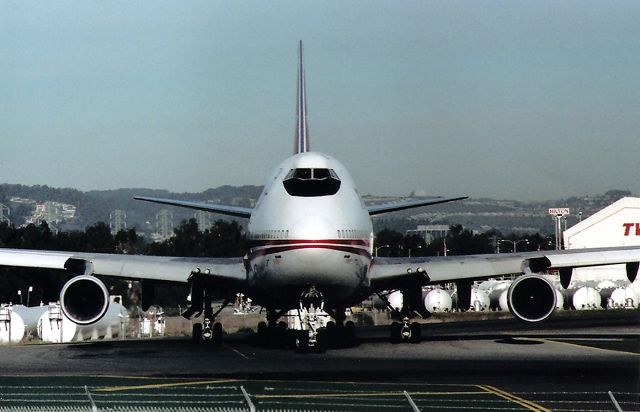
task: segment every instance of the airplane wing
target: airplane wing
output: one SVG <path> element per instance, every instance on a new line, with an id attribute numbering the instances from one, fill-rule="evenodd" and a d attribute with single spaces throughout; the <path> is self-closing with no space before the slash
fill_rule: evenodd
<path id="1" fill-rule="evenodd" d="M 158 198 L 139 196 L 134 196 L 134 199 L 139 200 L 162 204 L 188 208 L 238 217 L 243 218 L 250 218 L 252 212 L 251 208 L 203 203 Z"/>
<path id="2" fill-rule="evenodd" d="M 458 197 L 437 197 L 420 199 L 402 202 L 389 203 L 385 204 L 366 206 L 370 216 L 373 216 L 379 214 L 397 211 L 413 208 L 438 204 L 465 199 L 469 196 L 460 196 Z"/>
<path id="3" fill-rule="evenodd" d="M 133 255 L 100 254 L 96 253 L 53 251 L 10 249 L 0 248 L 0 265 L 11 266 L 67 270 L 75 274 L 90 274 L 139 279 L 144 279 L 177 282 L 187 282 L 190 275 L 196 273 L 211 277 L 241 289 L 246 280 L 246 274 L 243 263 L 242 258 L 210 258 Z"/>
<path id="4" fill-rule="evenodd" d="M 401 288 L 405 285 L 419 283 L 425 285 L 431 283 L 452 282 L 464 280 L 482 279 L 504 275 L 523 273 L 538 273 L 553 269 L 565 270 L 580 267 L 620 264 L 626 264 L 628 278 L 633 281 L 637 275 L 640 258 L 640 246 L 564 250 L 558 251 L 549 251 L 452 256 L 397 258 L 374 258 L 370 271 L 372 289 L 377 291 Z"/>

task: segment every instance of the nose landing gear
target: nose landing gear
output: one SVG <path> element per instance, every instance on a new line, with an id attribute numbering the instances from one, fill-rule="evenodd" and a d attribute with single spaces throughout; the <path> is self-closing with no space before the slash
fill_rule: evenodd
<path id="1" fill-rule="evenodd" d="M 324 298 L 321 292 L 315 289 L 315 286 L 311 286 L 309 290 L 301 294 L 299 303 L 298 314 L 300 325 L 300 330 L 295 330 L 295 347 L 297 352 L 304 352 L 313 351 L 323 353 L 326 349 L 327 343 L 326 330 L 322 324 L 322 317 L 328 316 L 324 311 Z"/>

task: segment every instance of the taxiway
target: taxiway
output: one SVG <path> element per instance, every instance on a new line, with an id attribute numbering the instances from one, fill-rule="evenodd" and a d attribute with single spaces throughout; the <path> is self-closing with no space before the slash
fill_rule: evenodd
<path id="1" fill-rule="evenodd" d="M 508 320 L 423 324 L 424 341 L 419 344 L 391 344 L 386 342 L 387 328 L 371 327 L 358 329 L 359 343 L 353 347 L 331 350 L 323 354 L 296 354 L 289 350 L 265 348 L 253 342 L 248 333 L 230 334 L 221 346 L 195 345 L 187 338 L 87 342 L 63 345 L 33 344 L 1 348 L 0 359 L 3 392 L 36 378 L 42 386 L 63 386 L 70 381 L 84 381 L 88 391 L 99 394 L 107 387 L 153 388 L 164 397 L 179 393 L 161 389 L 187 386 L 205 388 L 208 382 L 234 381 L 233 388 L 252 388 L 249 398 L 267 405 L 268 395 L 279 395 L 277 406 L 293 406 L 299 410 L 314 409 L 308 401 L 306 407 L 299 399 L 331 399 L 331 409 L 354 410 L 341 404 L 356 405 L 362 397 L 382 399 L 385 392 L 394 401 L 379 409 L 387 411 L 404 391 L 415 394 L 424 410 L 431 410 L 428 393 L 440 393 L 441 397 L 458 401 L 465 396 L 486 401 L 488 394 L 518 410 L 613 410 L 609 392 L 628 410 L 638 410 L 640 388 L 640 330 L 637 311 L 617 316 L 566 318 L 534 326 Z M 479 411 L 490 404 L 470 401 L 468 407 Z M 344 394 L 337 396 L 321 396 L 324 387 Z M 117 383 L 98 380 L 116 376 Z M 401 397 L 402 408 L 409 408 L 410 403 Z M 0 398 L 0 409 L 9 405 Z M 374 409 L 370 400 L 361 403 Z M 456 390 L 472 395 L 455 395 Z M 207 405 L 217 406 L 214 400 Z"/>

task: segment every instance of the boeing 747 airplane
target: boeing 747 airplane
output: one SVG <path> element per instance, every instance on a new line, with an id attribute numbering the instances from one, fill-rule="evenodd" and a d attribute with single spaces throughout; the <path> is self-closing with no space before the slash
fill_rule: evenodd
<path id="1" fill-rule="evenodd" d="M 211 301 L 213 296 L 222 296 L 228 303 L 233 301 L 237 293 L 242 293 L 266 309 L 268 324 L 258 325 L 260 333 L 282 339 L 293 335 L 296 348 L 324 350 L 329 333 L 347 339 L 353 328 L 345 324 L 345 309 L 357 304 L 372 294 L 390 290 L 402 290 L 404 300 L 401 316 L 403 321 L 392 326 L 391 338 L 397 341 L 417 341 L 421 338 L 419 324 L 410 321 L 422 313 L 421 288 L 427 285 L 456 281 L 461 302 L 469 301 L 471 281 L 508 274 L 522 274 L 511 284 L 508 294 L 509 307 L 514 316 L 529 322 L 542 321 L 551 315 L 556 305 L 555 288 L 541 274 L 555 268 L 566 288 L 574 267 L 625 264 L 631 282 L 637 275 L 640 259 L 640 247 L 628 247 L 440 257 L 384 258 L 373 257 L 373 239 L 372 216 L 412 208 L 459 200 L 466 197 L 443 198 L 439 197 L 387 204 L 366 206 L 346 168 L 334 158 L 311 150 L 307 122 L 306 92 L 302 45 L 300 41 L 297 106 L 297 123 L 293 155 L 278 165 L 270 175 L 254 208 L 248 208 L 145 197 L 135 199 L 167 205 L 195 209 L 249 219 L 247 231 L 249 246 L 243 258 L 201 258 L 142 256 L 30 250 L 0 249 L 0 265 L 58 269 L 76 275 L 63 286 L 60 293 L 60 304 L 65 315 L 78 324 L 90 324 L 99 320 L 107 311 L 109 300 L 107 289 L 98 275 L 142 280 L 143 309 L 153 302 L 154 281 L 184 282 L 190 286 L 191 305 L 183 315 L 189 318 L 203 314 L 204 321 L 193 325 L 193 339 L 218 341 L 222 335 L 222 325 L 215 321 L 220 310 L 214 313 Z M 279 319 L 291 310 L 297 311 L 296 330 L 284 335 L 277 326 Z M 317 318 L 327 314 L 334 319 L 329 329 Z"/>

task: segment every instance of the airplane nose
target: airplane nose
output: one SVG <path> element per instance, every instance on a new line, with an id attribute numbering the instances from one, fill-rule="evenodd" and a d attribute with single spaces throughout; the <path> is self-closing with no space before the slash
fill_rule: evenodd
<path id="1" fill-rule="evenodd" d="M 298 239 L 309 239 L 314 240 L 332 238 L 336 236 L 336 228 L 326 219 L 319 216 L 306 216 L 295 223 L 290 233 L 290 237 Z"/>

